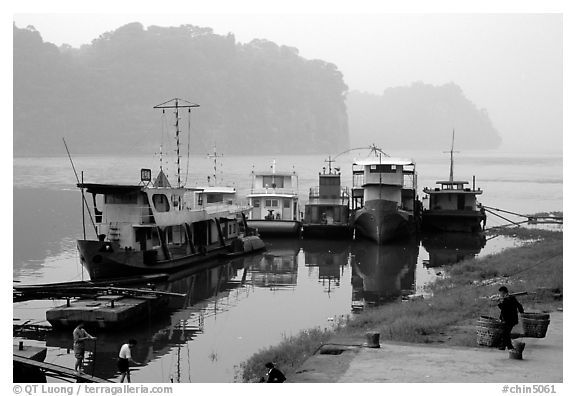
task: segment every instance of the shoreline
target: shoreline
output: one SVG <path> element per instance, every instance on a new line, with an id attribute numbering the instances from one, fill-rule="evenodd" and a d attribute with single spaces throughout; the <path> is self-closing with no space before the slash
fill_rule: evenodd
<path id="1" fill-rule="evenodd" d="M 513 292 L 528 291 L 527 295 L 518 298 L 526 312 L 542 311 L 555 312 L 562 307 L 563 280 L 563 232 L 520 228 L 514 228 L 502 232 L 528 242 L 521 246 L 507 249 L 501 252 L 481 258 L 468 259 L 452 265 L 446 269 L 447 277 L 436 281 L 427 287 L 433 296 L 428 298 L 394 302 L 366 310 L 336 324 L 332 330 L 309 329 L 276 345 L 258 352 L 240 365 L 242 373 L 240 379 L 244 382 L 253 382 L 259 380 L 264 362 L 273 361 L 291 380 L 309 358 L 314 356 L 324 344 L 358 343 L 365 340 L 367 331 L 380 333 L 380 341 L 384 343 L 405 343 L 413 346 L 448 348 L 479 348 L 476 344 L 475 322 L 482 315 L 499 317 L 498 308 L 487 298 L 497 293 L 498 286 L 505 285 Z M 520 326 L 515 326 L 513 333 L 521 331 Z M 490 350 L 495 348 L 479 347 L 483 350 Z M 340 362 L 343 368 L 347 362 Z"/>

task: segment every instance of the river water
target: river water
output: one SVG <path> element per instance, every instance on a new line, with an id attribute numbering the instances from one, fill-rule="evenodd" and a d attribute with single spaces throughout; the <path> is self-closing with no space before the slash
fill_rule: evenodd
<path id="1" fill-rule="evenodd" d="M 100 377 L 118 380 L 115 363 L 119 346 L 130 337 L 140 341 L 134 357 L 146 364 L 133 370 L 133 382 L 234 382 L 238 374 L 238 365 L 260 349 L 276 344 L 285 338 L 311 327 L 329 328 L 341 318 L 372 306 L 399 299 L 406 295 L 423 292 L 426 284 L 443 275 L 445 267 L 463 258 L 493 253 L 518 243 L 502 236 L 486 240 L 480 236 L 452 235 L 436 235 L 379 246 L 367 242 L 282 239 L 266 239 L 266 252 L 218 263 L 212 268 L 161 287 L 188 295 L 163 316 L 120 331 L 96 333 L 95 353 L 88 352 L 85 370 Z M 47 158 L 14 158 L 13 187 L 13 280 L 24 284 L 59 282 L 88 279 L 78 260 L 75 242 L 82 234 L 80 193 L 75 187 L 76 180 L 67 157 Z M 457 155 L 454 178 L 470 180 L 476 175 L 476 185 L 485 191 L 478 199 L 485 205 L 524 214 L 562 210 L 562 154 L 468 153 Z M 323 156 L 290 156 L 262 157 L 224 156 L 218 160 L 216 173 L 213 162 L 205 157 L 190 157 L 189 173 L 181 173 L 188 186 L 207 184 L 207 176 L 216 174 L 219 184 L 235 185 L 241 197 L 250 189 L 250 171 L 268 168 L 275 158 L 277 170 L 294 170 L 298 174 L 301 203 L 305 204 L 308 189 L 317 184 L 318 171 L 325 165 Z M 74 157 L 75 166 L 86 182 L 137 183 L 140 168 L 158 169 L 158 159 L 151 156 L 118 158 L 104 157 Z M 417 165 L 419 190 L 447 177 L 449 170 L 448 156 L 441 152 L 392 153 L 415 158 Z M 41 336 L 28 334 L 29 343 L 48 346 L 47 362 L 73 367 L 74 360 L 69 332 L 50 332 Z M 43 324 L 46 310 L 63 301 L 30 301 L 12 305 L 15 323 L 30 322 Z M 338 157 L 335 166 L 341 167 L 343 184 L 350 186 L 352 153 Z M 506 223 L 503 219 L 488 215 L 488 227 Z M 174 178 L 173 170 L 166 164 L 168 177 Z"/>

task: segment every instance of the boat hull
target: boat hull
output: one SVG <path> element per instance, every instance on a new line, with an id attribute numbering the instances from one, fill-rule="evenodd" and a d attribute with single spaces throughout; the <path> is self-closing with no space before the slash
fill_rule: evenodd
<path id="1" fill-rule="evenodd" d="M 139 251 L 122 249 L 109 242 L 89 240 L 77 240 L 81 263 L 88 271 L 91 280 L 101 280 L 115 278 L 163 273 L 171 273 L 193 268 L 200 270 L 210 267 L 221 257 L 225 257 L 231 253 L 239 254 L 245 254 L 266 248 L 264 244 L 259 238 L 251 236 L 249 244 L 239 237 L 239 243 L 234 247 L 229 244 L 224 246 L 216 246 L 204 249 L 197 253 L 184 255 L 167 260 L 155 260 L 154 251 Z M 253 240 L 258 239 L 259 243 Z"/>
<path id="2" fill-rule="evenodd" d="M 416 232 L 416 222 L 412 212 L 402 210 L 397 208 L 397 203 L 392 201 L 382 200 L 371 200 L 366 202 L 364 207 L 356 211 L 354 218 L 354 227 L 357 237 L 368 239 L 380 244 L 390 241 L 407 237 Z"/>
<path id="3" fill-rule="evenodd" d="M 477 232 L 482 230 L 482 225 L 481 225 L 483 218 L 479 211 L 447 210 L 436 210 L 432 211 L 424 211 L 422 215 L 422 229 L 429 231 L 458 232 Z"/>
<path id="4" fill-rule="evenodd" d="M 257 230 L 259 235 L 268 236 L 299 236 L 301 232 L 302 223 L 298 221 L 288 220 L 247 220 L 248 227 L 253 228 Z"/>

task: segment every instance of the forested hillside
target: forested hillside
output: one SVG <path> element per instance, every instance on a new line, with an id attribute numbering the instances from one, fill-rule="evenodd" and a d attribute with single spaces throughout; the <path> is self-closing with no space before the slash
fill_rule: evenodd
<path id="1" fill-rule="evenodd" d="M 61 138 L 65 137 L 75 153 L 152 153 L 158 150 L 165 121 L 153 106 L 175 97 L 185 99 L 202 106 L 192 110 L 192 152 L 204 153 L 216 143 L 220 152 L 240 154 L 338 152 L 349 147 L 345 97 L 347 90 L 343 77 L 335 65 L 319 60 L 307 60 L 299 56 L 297 49 L 278 45 L 266 40 L 255 40 L 246 44 L 237 43 L 233 35 L 222 36 L 213 33 L 211 29 L 186 25 L 178 27 L 144 27 L 139 23 L 132 23 L 102 35 L 90 44 L 77 48 L 66 46 L 59 47 L 43 41 L 41 34 L 32 27 L 14 29 L 14 155 L 47 155 L 64 153 Z"/>
<path id="2" fill-rule="evenodd" d="M 471 101 L 466 98 L 460 87 L 453 83 L 437 86 L 414 82 L 411 86 L 390 88 L 385 90 L 382 95 L 377 95 L 353 91 L 348 94 L 347 104 L 349 116 L 349 124 L 352 145 L 363 145 L 372 141 L 384 149 L 448 149 L 452 130 L 455 129 L 458 139 L 458 149 L 489 149 L 498 147 L 501 142 L 500 135 L 493 125 L 486 110 L 477 108 Z"/>
<path id="3" fill-rule="evenodd" d="M 260 39 L 244 44 L 236 42 L 233 35 L 216 35 L 211 29 L 187 25 L 176 27 L 143 26 L 139 23 L 132 23 L 106 33 L 80 48 L 58 47 L 42 40 L 41 34 L 32 27 L 14 29 L 13 69 L 14 73 L 14 155 L 62 155 L 64 151 L 61 138 L 65 137 L 74 153 L 103 154 L 151 154 L 157 152 L 161 143 L 170 151 L 167 131 L 172 122 L 153 106 L 177 97 L 199 104 L 191 113 L 191 152 L 204 154 L 216 144 L 219 151 L 229 154 L 338 153 L 348 148 L 376 144 L 384 149 L 446 149 L 452 128 L 457 129 L 458 147 L 464 149 L 482 149 L 498 147 L 501 140 L 486 111 L 475 106 L 455 83 L 434 86 L 421 83 L 387 89 L 380 95 L 348 91 L 343 75 L 334 64 L 301 58 L 296 49 Z M 187 132 L 188 120 L 183 117 L 180 123 Z"/>

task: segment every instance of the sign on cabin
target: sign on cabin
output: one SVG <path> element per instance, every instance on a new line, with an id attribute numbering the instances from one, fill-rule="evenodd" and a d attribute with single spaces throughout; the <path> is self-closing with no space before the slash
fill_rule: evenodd
<path id="1" fill-rule="evenodd" d="M 141 170 L 141 181 L 144 182 L 150 182 L 151 180 L 151 169 L 147 169 L 143 168 Z"/>

